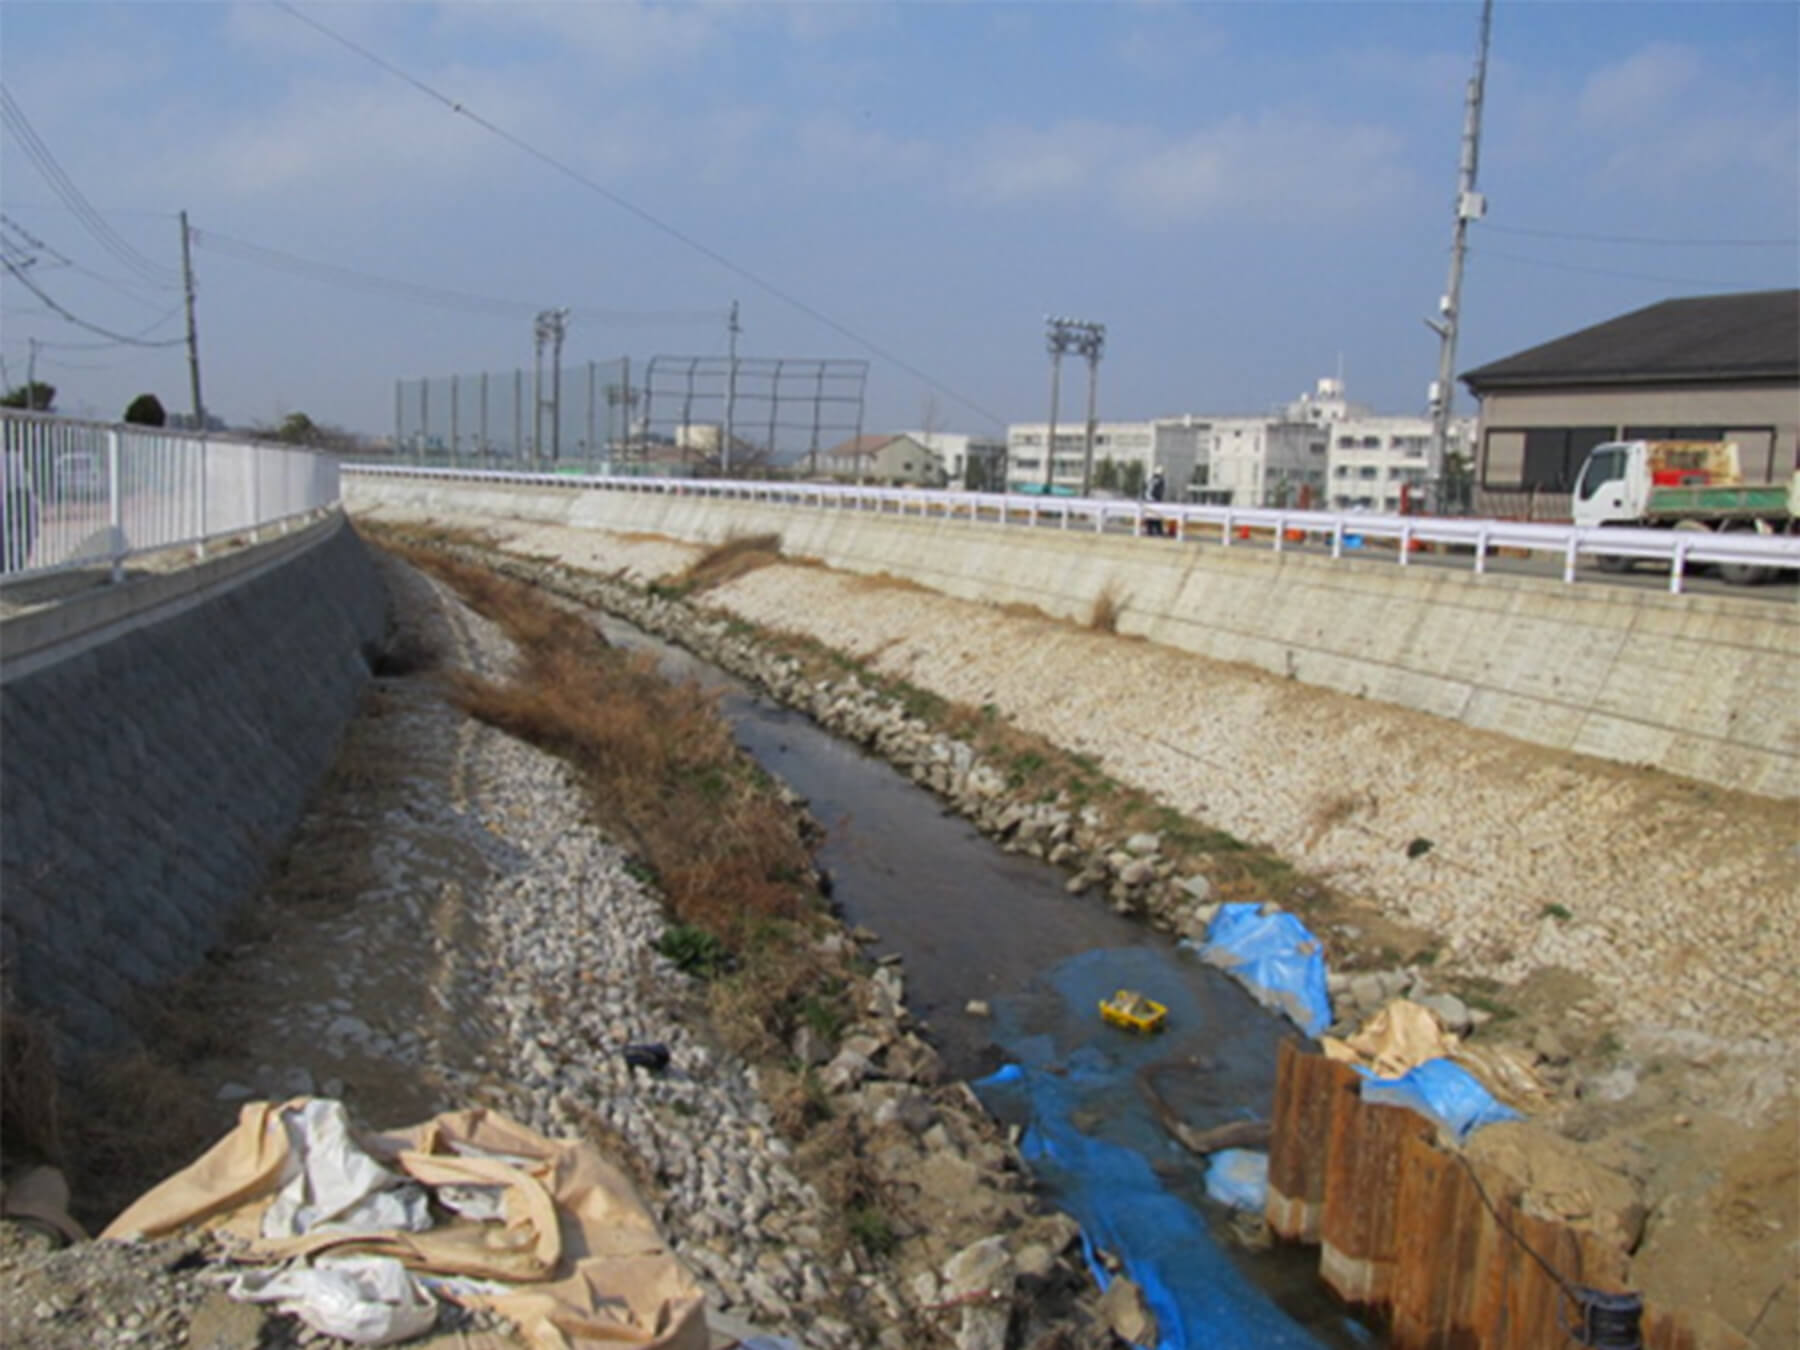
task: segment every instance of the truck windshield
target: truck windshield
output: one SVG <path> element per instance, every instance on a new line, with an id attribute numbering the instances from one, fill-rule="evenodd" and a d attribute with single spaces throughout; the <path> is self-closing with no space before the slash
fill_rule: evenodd
<path id="1" fill-rule="evenodd" d="M 1591 499 L 1595 492 L 1605 483 L 1625 477 L 1628 451 L 1625 446 L 1598 448 L 1589 455 L 1579 487 L 1579 496 L 1584 500 Z"/>

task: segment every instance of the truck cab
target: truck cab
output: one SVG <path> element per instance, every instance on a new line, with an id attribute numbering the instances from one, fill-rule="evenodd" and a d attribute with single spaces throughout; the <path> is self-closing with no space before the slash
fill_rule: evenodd
<path id="1" fill-rule="evenodd" d="M 1596 446 L 1590 453 L 1580 472 L 1573 495 L 1572 512 L 1575 525 L 1582 526 L 1631 523 L 1638 520 L 1648 496 L 1649 482 L 1648 458 L 1643 452 L 1643 443 L 1611 442 Z"/>

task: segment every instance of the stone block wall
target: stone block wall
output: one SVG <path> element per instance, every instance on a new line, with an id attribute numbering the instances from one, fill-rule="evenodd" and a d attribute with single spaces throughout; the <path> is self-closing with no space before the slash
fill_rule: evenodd
<path id="1" fill-rule="evenodd" d="M 369 672 L 367 653 L 385 632 L 387 599 L 380 577 L 356 533 L 340 517 L 269 548 L 278 556 L 265 567 L 236 567 L 207 591 L 134 614 L 118 587 L 100 597 L 111 611 L 105 629 L 47 647 L 6 675 L 0 689 L 0 955 L 10 1004 L 48 1018 L 69 1048 L 98 1049 L 124 1041 L 136 991 L 191 969 L 218 937 L 230 909 L 255 888 L 325 770 Z M 158 577 L 141 582 L 154 601 Z"/>

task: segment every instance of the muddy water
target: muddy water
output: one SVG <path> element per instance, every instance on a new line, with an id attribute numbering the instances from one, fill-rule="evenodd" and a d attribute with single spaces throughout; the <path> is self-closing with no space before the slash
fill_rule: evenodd
<path id="1" fill-rule="evenodd" d="M 1061 869 L 1003 851 L 891 767 L 685 652 L 605 616 L 600 624 L 609 642 L 655 653 L 665 675 L 714 689 L 742 747 L 804 797 L 829 833 L 818 857 L 834 880 L 834 898 L 848 921 L 876 931 L 871 954 L 903 957 L 908 1004 L 955 1075 L 974 1080 L 1012 1063 L 1065 1096 L 1080 1139 L 1135 1170 L 1156 1192 L 1142 1219 L 1155 1227 L 1156 1260 L 1211 1289 L 1226 1285 L 1221 1312 L 1208 1291 L 1190 1291 L 1165 1313 L 1164 1345 L 1364 1347 L 1377 1343 L 1366 1329 L 1348 1319 L 1318 1282 L 1316 1250 L 1287 1248 L 1252 1254 L 1226 1236 L 1229 1215 L 1205 1198 L 1204 1166 L 1158 1126 L 1139 1085 L 1148 1078 L 1171 1107 L 1196 1129 L 1269 1115 L 1277 1045 L 1293 1028 L 1259 1007 L 1238 985 L 1142 925 L 1116 915 L 1095 899 L 1067 895 Z M 1169 1031 L 1145 1040 L 1102 1024 L 1096 1001 L 1120 986 L 1141 990 L 1169 1007 Z M 1052 1200 L 1091 1227 L 1072 1178 L 1050 1161 L 1036 1168 Z M 1029 1112 L 1014 1093 L 982 1090 L 991 1108 L 1025 1126 Z M 987 1018 L 964 1011 L 971 998 L 991 1005 Z"/>

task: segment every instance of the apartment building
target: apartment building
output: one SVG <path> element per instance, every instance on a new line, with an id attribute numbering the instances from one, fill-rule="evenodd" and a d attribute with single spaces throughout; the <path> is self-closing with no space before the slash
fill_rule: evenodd
<path id="1" fill-rule="evenodd" d="M 1158 466 L 1164 471 L 1170 501 L 1190 500 L 1186 489 L 1204 481 L 1207 423 L 1190 415 L 1138 421 L 1097 423 L 1093 454 L 1096 483 L 1116 474 L 1123 479 L 1129 466 L 1131 481 L 1145 481 Z M 1057 424 L 1053 463 L 1047 475 L 1045 461 L 1047 422 L 1009 424 L 1006 445 L 1006 479 L 1012 491 L 1043 491 L 1048 484 L 1054 491 L 1080 493 L 1083 484 L 1086 440 L 1085 423 Z M 1112 475 L 1101 468 L 1110 462 Z"/>

